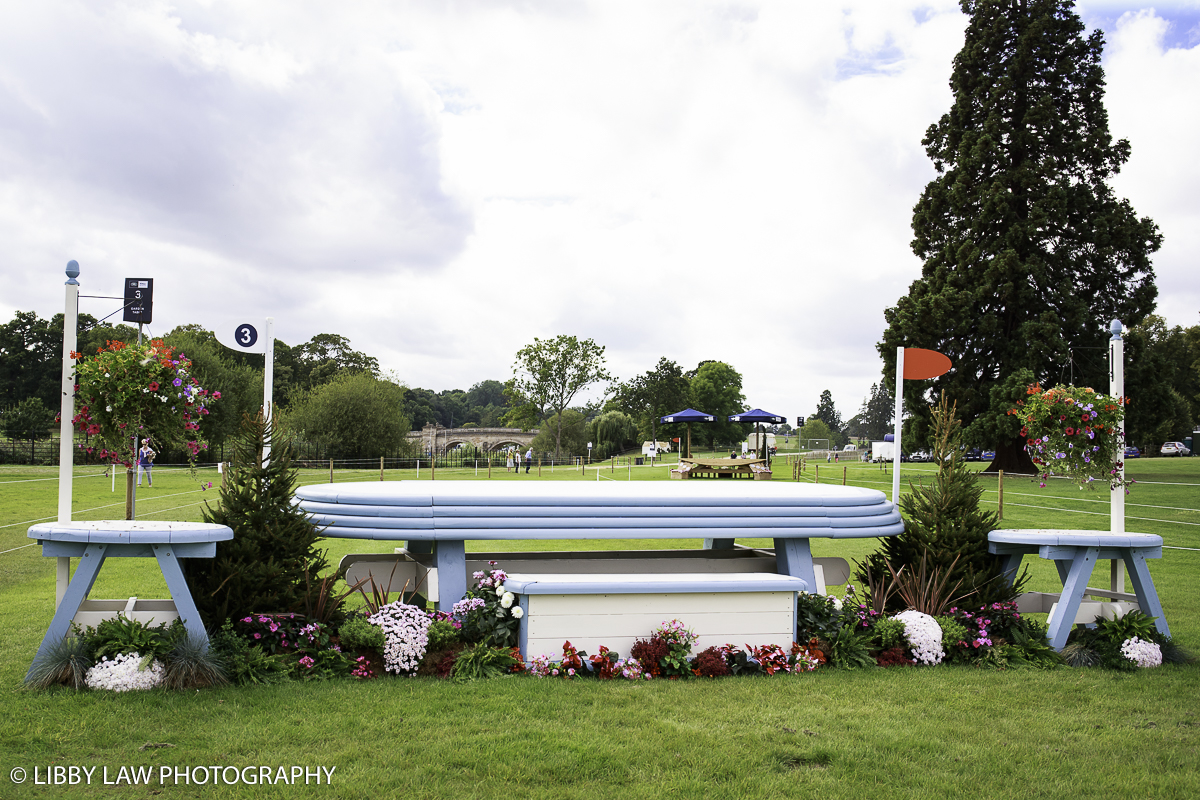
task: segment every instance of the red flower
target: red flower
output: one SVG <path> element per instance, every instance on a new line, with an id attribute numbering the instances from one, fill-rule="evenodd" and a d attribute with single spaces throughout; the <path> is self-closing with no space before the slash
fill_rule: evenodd
<path id="1" fill-rule="evenodd" d="M 159 389 L 159 385 L 157 381 L 152 381 L 148 386 L 149 391 L 156 391 Z"/>
<path id="2" fill-rule="evenodd" d="M 1072 428 L 1069 427 L 1065 429 L 1065 434 L 1068 436 L 1074 435 L 1076 429 Z"/>

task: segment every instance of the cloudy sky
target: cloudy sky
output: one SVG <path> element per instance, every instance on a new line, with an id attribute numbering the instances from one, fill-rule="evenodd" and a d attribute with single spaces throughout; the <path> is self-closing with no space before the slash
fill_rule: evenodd
<path id="1" fill-rule="evenodd" d="M 514 351 L 538 337 L 572 334 L 605 344 L 611 371 L 628 379 L 665 356 L 690 369 L 703 359 L 724 360 L 743 372 L 748 402 L 786 416 L 812 412 L 824 388 L 849 418 L 879 377 L 883 313 L 920 273 L 909 247 L 911 207 L 933 172 L 920 144 L 924 130 L 950 107 L 950 65 L 962 42 L 965 19 L 952 0 L 810 0 L 729 2 L 622 0 L 298 2 L 0 0 L 0 319 L 26 309 L 47 317 L 62 309 L 63 265 L 78 259 L 85 294 L 118 295 L 125 276 L 155 278 L 155 335 L 187 322 L 215 329 L 274 316 L 277 336 L 293 346 L 320 332 L 341 333 L 406 384 L 439 390 L 510 376 Z M 1132 142 L 1133 155 L 1114 188 L 1160 225 L 1166 241 L 1155 261 L 1162 313 L 1171 325 L 1200 323 L 1200 157 L 1200 0 L 1159 2 L 1079 2 L 1086 24 L 1104 29 L 1111 132 Z M 103 318 L 120 303 L 87 298 L 81 310 Z"/>

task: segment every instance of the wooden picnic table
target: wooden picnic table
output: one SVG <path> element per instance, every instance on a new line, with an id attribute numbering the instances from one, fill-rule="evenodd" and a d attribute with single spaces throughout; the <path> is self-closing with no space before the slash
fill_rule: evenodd
<path id="1" fill-rule="evenodd" d="M 760 465 L 767 468 L 767 459 L 717 458 L 683 458 L 680 463 L 691 465 L 685 473 L 688 478 L 703 477 L 723 478 L 744 477 L 754 478 L 756 472 L 753 465 Z"/>

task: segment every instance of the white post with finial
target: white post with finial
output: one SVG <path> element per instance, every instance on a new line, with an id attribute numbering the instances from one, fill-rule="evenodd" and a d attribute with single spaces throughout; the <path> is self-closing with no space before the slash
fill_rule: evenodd
<path id="1" fill-rule="evenodd" d="M 1121 403 L 1124 395 L 1124 344 L 1122 334 L 1123 329 L 1120 320 L 1112 320 L 1110 327 L 1110 388 L 1109 393 Z M 1111 533 L 1118 534 L 1125 534 L 1125 487 L 1121 486 L 1110 491 L 1111 503 Z M 1113 559 L 1111 563 L 1111 587 L 1113 591 L 1123 592 L 1125 583 L 1124 564 L 1120 559 Z M 1116 458 L 1120 465 L 1117 469 L 1119 478 L 1124 479 L 1124 443 L 1125 423 L 1123 418 L 1118 424 L 1119 440 L 1119 451 Z"/>
<path id="2" fill-rule="evenodd" d="M 900 492 L 901 436 L 903 405 L 904 348 L 900 345 L 897 349 L 895 384 L 894 421 L 894 440 L 892 490 L 892 502 L 898 507 Z"/>
<path id="3" fill-rule="evenodd" d="M 73 355 L 77 348 L 77 334 L 79 291 L 79 284 L 76 279 L 81 272 L 77 261 L 71 259 L 66 266 L 65 301 L 64 312 L 60 410 L 60 424 L 58 522 L 70 522 L 72 514 L 74 445 L 73 430 L 75 383 L 75 359 Z M 69 584 L 70 574 L 70 557 L 58 557 L 56 563 L 56 609 L 61 602 Z"/>

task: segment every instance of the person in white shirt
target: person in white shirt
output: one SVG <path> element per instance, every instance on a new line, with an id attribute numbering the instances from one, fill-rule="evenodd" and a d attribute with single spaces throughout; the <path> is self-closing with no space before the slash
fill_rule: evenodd
<path id="1" fill-rule="evenodd" d="M 529 473 L 532 465 L 533 457 L 532 447 L 530 447 L 526 453 L 525 458 L 526 474 Z"/>

